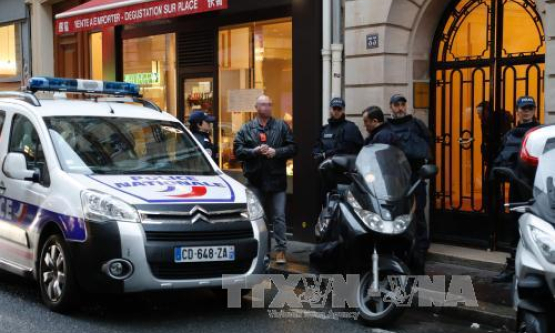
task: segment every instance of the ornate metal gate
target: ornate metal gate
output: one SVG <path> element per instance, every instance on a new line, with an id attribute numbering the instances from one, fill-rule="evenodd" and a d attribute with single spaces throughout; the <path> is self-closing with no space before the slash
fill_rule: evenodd
<path id="1" fill-rule="evenodd" d="M 515 101 L 521 95 L 531 95 L 537 99 L 540 121 L 543 114 L 545 45 L 543 28 L 533 0 L 459 0 L 453 2 L 446 11 L 438 28 L 434 41 L 431 88 L 432 102 L 431 124 L 436 136 L 435 155 L 440 171 L 432 188 L 432 232 L 435 239 L 484 246 L 495 245 L 495 238 L 502 238 L 489 213 L 491 191 L 487 185 L 486 178 L 504 133 L 517 123 Z"/>

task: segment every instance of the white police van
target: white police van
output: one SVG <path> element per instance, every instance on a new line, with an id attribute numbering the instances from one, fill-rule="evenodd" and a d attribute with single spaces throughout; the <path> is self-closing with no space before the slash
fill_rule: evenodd
<path id="1" fill-rule="evenodd" d="M 255 196 L 242 185 L 222 172 L 183 125 L 171 115 L 162 111 L 154 104 L 140 98 L 138 86 L 127 83 L 37 77 L 29 81 L 28 92 L 1 92 L 0 100 L 0 268 L 24 276 L 34 277 L 39 283 L 43 302 L 53 311 L 66 311 L 76 302 L 80 291 L 114 293 L 206 287 L 221 288 L 223 284 L 245 284 L 249 277 L 265 271 L 267 264 L 268 233 L 263 217 L 263 209 Z M 58 98 L 47 100 L 37 98 L 37 91 L 76 93 L 85 96 L 85 100 Z"/>

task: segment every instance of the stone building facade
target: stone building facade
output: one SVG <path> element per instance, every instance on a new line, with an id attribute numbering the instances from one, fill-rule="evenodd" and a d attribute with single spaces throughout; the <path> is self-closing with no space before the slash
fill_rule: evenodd
<path id="1" fill-rule="evenodd" d="M 555 0 L 344 0 L 344 91 L 349 117 L 362 126 L 361 111 L 369 105 L 377 105 L 389 112 L 389 97 L 395 93 L 406 94 L 411 112 L 428 124 L 435 138 L 434 153 L 441 172 L 430 187 L 431 229 L 436 239 L 490 246 L 503 239 L 503 232 L 486 213 L 487 192 L 486 187 L 487 168 L 484 156 L 485 138 L 483 120 L 477 114 L 477 106 L 485 102 L 493 112 L 498 111 L 514 115 L 514 126 L 519 122 L 515 112 L 515 100 L 519 95 L 530 94 L 538 100 L 540 122 L 555 123 Z M 484 230 L 480 235 L 475 230 Z"/>

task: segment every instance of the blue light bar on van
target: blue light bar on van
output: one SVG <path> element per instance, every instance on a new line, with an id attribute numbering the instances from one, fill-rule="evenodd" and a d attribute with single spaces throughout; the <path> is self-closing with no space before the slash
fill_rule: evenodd
<path id="1" fill-rule="evenodd" d="M 33 92 L 40 91 L 66 92 L 83 93 L 107 94 L 114 95 L 140 96 L 139 85 L 123 82 L 114 82 L 91 80 L 44 77 L 34 77 L 29 80 L 28 89 Z"/>

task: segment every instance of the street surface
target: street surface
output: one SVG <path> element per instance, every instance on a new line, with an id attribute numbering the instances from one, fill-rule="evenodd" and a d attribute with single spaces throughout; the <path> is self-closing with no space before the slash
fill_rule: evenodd
<path id="1" fill-rule="evenodd" d="M 309 318 L 299 319 L 271 319 L 266 309 L 252 309 L 250 295 L 244 298 L 245 307 L 241 309 L 227 309 L 225 301 L 216 297 L 210 290 L 200 290 L 180 292 L 115 296 L 95 296 L 88 299 L 82 307 L 70 315 L 62 315 L 50 312 L 40 302 L 38 289 L 33 282 L 23 280 L 5 273 L 0 273 L 0 333 L 46 333 L 89 333 L 120 332 L 125 333 L 202 332 L 234 333 L 265 332 L 294 333 L 298 332 L 403 333 L 435 332 L 450 333 L 470 333 L 503 332 L 508 331 L 484 327 L 473 329 L 470 322 L 464 322 L 447 317 L 435 315 L 426 310 L 409 309 L 397 324 L 386 329 L 374 329 L 364 326 L 361 322 L 350 319 L 330 320 Z M 275 290 L 269 290 L 265 298 L 267 304 Z"/>

